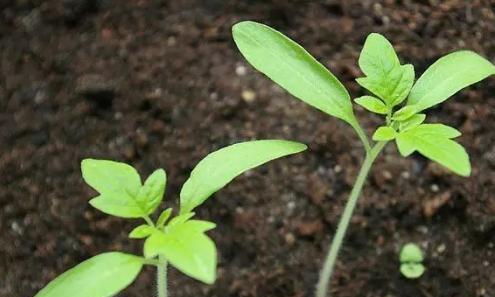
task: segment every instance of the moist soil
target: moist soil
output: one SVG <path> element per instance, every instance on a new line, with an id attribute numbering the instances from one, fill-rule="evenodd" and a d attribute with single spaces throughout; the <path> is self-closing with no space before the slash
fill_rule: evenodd
<path id="1" fill-rule="evenodd" d="M 79 262 L 101 252 L 115 250 L 141 254 L 143 243 L 127 239 L 128 232 L 140 222 L 110 217 L 90 207 L 88 200 L 96 194 L 81 180 L 80 161 L 88 157 L 114 159 L 134 164 L 144 176 L 159 167 L 167 169 L 168 177 L 165 205 L 176 207 L 181 186 L 196 163 L 210 151 L 242 140 L 276 138 L 297 140 L 310 145 L 305 153 L 278 160 L 241 176 L 198 209 L 196 217 L 217 222 L 219 226 L 210 232 L 219 249 L 218 281 L 212 286 L 203 285 L 171 269 L 169 287 L 172 296 L 312 297 L 319 270 L 363 156 L 362 147 L 350 127 L 294 99 L 248 65 L 233 44 L 230 28 L 237 21 L 251 19 L 271 25 L 299 42 L 335 73 L 355 97 L 366 94 L 353 80 L 361 75 L 356 62 L 367 33 L 380 32 L 390 39 L 404 62 L 415 64 L 417 76 L 439 57 L 457 49 L 471 49 L 495 61 L 495 2 L 488 0 L 404 1 L 256 1 L 186 0 L 164 1 L 141 0 L 123 1 L 86 0 L 42 1 L 0 1 L 0 296 L 32 296 L 54 277 Z M 460 141 L 470 153 L 474 172 L 470 178 L 457 177 L 417 155 L 403 160 L 392 143 L 387 147 L 374 168 L 354 216 L 332 280 L 332 297 L 448 297 L 495 296 L 495 79 L 491 78 L 457 94 L 447 103 L 428 112 L 429 122 L 444 122 L 462 130 Z M 401 244 L 415 241 L 425 249 L 427 272 L 417 280 L 407 280 L 399 274 L 397 258 Z M 155 275 L 152 268 L 146 268 L 136 281 L 118 296 L 154 296 Z M 381 118 L 356 110 L 369 134 L 381 122 Z"/>

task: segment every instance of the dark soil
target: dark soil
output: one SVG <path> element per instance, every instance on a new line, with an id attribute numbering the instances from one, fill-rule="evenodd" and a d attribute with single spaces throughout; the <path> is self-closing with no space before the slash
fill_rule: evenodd
<path id="1" fill-rule="evenodd" d="M 382 32 L 394 43 L 403 61 L 415 64 L 418 75 L 439 56 L 458 49 L 472 49 L 495 61 L 495 5 L 492 0 L 302 1 L 269 0 L 265 1 L 180 0 L 168 1 L 137 0 L 127 1 L 83 0 L 46 1 L 4 0 L 0 2 L 0 296 L 30 297 L 57 275 L 77 263 L 100 252 L 118 250 L 141 254 L 141 242 L 127 240 L 127 234 L 138 222 L 109 217 L 91 208 L 87 202 L 95 193 L 82 182 L 79 165 L 82 158 L 91 157 L 121 160 L 137 166 L 143 175 L 161 166 L 168 172 L 167 204 L 176 205 L 180 187 L 195 164 L 209 152 L 231 143 L 252 139 L 278 138 L 298 140 L 309 145 L 307 153 L 279 160 L 243 175 L 200 208 L 197 217 L 218 222 L 218 228 L 210 232 L 219 247 L 219 278 L 214 286 L 204 286 L 172 270 L 170 277 L 171 296 L 311 297 L 318 272 L 364 152 L 350 127 L 296 100 L 247 65 L 233 44 L 229 28 L 238 20 L 253 19 L 272 25 L 301 43 L 340 78 L 355 97 L 364 93 L 353 80 L 360 74 L 355 62 L 367 33 Z M 462 130 L 461 140 L 472 157 L 473 173 L 470 178 L 456 177 L 418 156 L 400 158 L 394 144 L 389 145 L 375 167 L 355 215 L 332 282 L 333 297 L 454 297 L 495 296 L 495 81 L 494 77 L 464 91 L 428 114 L 430 122 L 443 121 Z M 397 254 L 401 245 L 412 240 L 425 247 L 427 273 L 417 281 L 403 279 L 398 271 Z M 154 271 L 148 267 L 133 285 L 118 296 L 154 296 Z M 357 112 L 370 133 L 381 119 Z"/>

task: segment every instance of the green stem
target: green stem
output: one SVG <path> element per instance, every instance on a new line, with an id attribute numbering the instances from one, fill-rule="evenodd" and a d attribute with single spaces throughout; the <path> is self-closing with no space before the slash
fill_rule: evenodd
<path id="1" fill-rule="evenodd" d="M 149 216 L 143 216 L 142 218 L 144 219 L 146 223 L 152 227 L 156 227 L 155 226 L 153 222 Z"/>
<path id="2" fill-rule="evenodd" d="M 366 134 L 356 119 L 355 121 L 350 123 L 350 124 L 354 129 L 362 142 L 367 153 L 371 150 L 371 147 L 368 138 Z"/>
<path id="3" fill-rule="evenodd" d="M 164 256 L 159 256 L 159 264 L 157 267 L 157 287 L 158 297 L 166 297 L 168 296 L 167 287 L 167 261 L 162 257 Z"/>
<path id="4" fill-rule="evenodd" d="M 366 181 L 368 174 L 373 163 L 387 142 L 378 142 L 366 153 L 366 157 L 363 163 L 348 200 L 341 218 L 335 235 L 324 263 L 316 289 L 316 297 L 326 297 L 329 283 L 337 257 L 355 207 L 360 196 L 361 191 Z"/>

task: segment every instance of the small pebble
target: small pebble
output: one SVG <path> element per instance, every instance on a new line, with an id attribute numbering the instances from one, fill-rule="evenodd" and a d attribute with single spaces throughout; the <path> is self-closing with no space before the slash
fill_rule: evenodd
<path id="1" fill-rule="evenodd" d="M 286 233 L 288 234 L 285 234 L 285 240 L 287 244 L 292 246 L 295 242 L 296 239 L 295 238 L 294 234 L 290 233 Z"/>
<path id="2" fill-rule="evenodd" d="M 246 102 L 249 103 L 253 102 L 256 98 L 256 93 L 254 91 L 250 90 L 243 90 L 241 94 L 242 99 Z"/>
<path id="3" fill-rule="evenodd" d="M 444 244 L 442 244 L 437 247 L 437 251 L 440 255 L 441 254 L 446 250 L 446 245 Z"/>
<path id="4" fill-rule="evenodd" d="M 238 65 L 235 69 L 235 72 L 238 76 L 242 76 L 246 75 L 247 71 L 246 67 L 242 65 Z"/>
<path id="5" fill-rule="evenodd" d="M 432 184 L 430 187 L 431 191 L 436 193 L 437 192 L 439 191 L 439 186 L 436 184 Z"/>

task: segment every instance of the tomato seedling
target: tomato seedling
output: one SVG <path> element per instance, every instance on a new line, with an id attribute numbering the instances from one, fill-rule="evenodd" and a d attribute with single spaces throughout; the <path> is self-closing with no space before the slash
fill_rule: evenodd
<path id="1" fill-rule="evenodd" d="M 123 218 L 131 219 L 142 218 L 146 224 L 139 225 L 130 232 L 129 237 L 135 239 L 144 239 L 144 257 L 120 252 L 108 252 L 93 257 L 75 266 L 52 281 L 38 293 L 34 297 L 106 297 L 113 296 L 131 284 L 140 272 L 144 264 L 157 266 L 157 297 L 167 297 L 167 265 L 169 264 L 190 277 L 210 285 L 216 280 L 217 251 L 214 242 L 204 233 L 216 227 L 212 222 L 192 219 L 194 209 L 237 176 L 246 171 L 274 159 L 300 152 L 307 148 L 304 144 L 280 140 L 261 140 L 238 143 L 221 149 L 210 154 L 198 163 L 182 187 L 180 194 L 180 210 L 177 216 L 170 219 L 172 212 L 171 207 L 162 211 L 155 223 L 150 217 L 157 209 L 162 201 L 165 192 L 166 174 L 163 169 L 156 170 L 142 183 L 139 174 L 132 166 L 122 163 L 106 160 L 84 159 L 81 164 L 83 180 L 100 194 L 88 202 L 94 207 L 107 214 Z"/>
<path id="2" fill-rule="evenodd" d="M 354 209 L 372 164 L 389 141 L 395 141 L 401 155 L 405 157 L 417 152 L 462 176 L 470 176 L 471 167 L 468 155 L 463 147 L 455 139 L 462 134 L 456 129 L 440 123 L 424 123 L 426 116 L 424 111 L 446 100 L 460 90 L 489 76 L 495 74 L 495 66 L 487 60 L 472 51 L 457 51 L 442 57 L 435 62 L 415 81 L 414 65 L 401 63 L 391 43 L 382 35 L 375 33 L 369 35 L 360 54 L 358 64 L 365 76 L 356 79 L 357 83 L 374 94 L 357 98 L 353 101 L 367 110 L 384 116 L 384 124 L 376 129 L 372 137 L 372 144 L 355 116 L 350 95 L 340 81 L 326 68 L 314 58 L 302 47 L 281 33 L 265 25 L 250 21 L 244 21 L 233 26 L 233 38 L 240 51 L 249 63 L 295 97 L 324 112 L 348 123 L 355 131 L 362 142 L 365 150 L 365 157 L 343 213 L 322 269 L 316 289 L 316 297 L 323 297 L 327 295 L 329 281 L 341 245 Z"/>
<path id="3" fill-rule="evenodd" d="M 400 271 L 406 278 L 413 279 L 419 278 L 425 271 L 425 266 L 423 265 L 424 257 L 422 252 L 419 246 L 413 243 L 408 243 L 402 247 L 399 257 L 400 265 Z"/>

